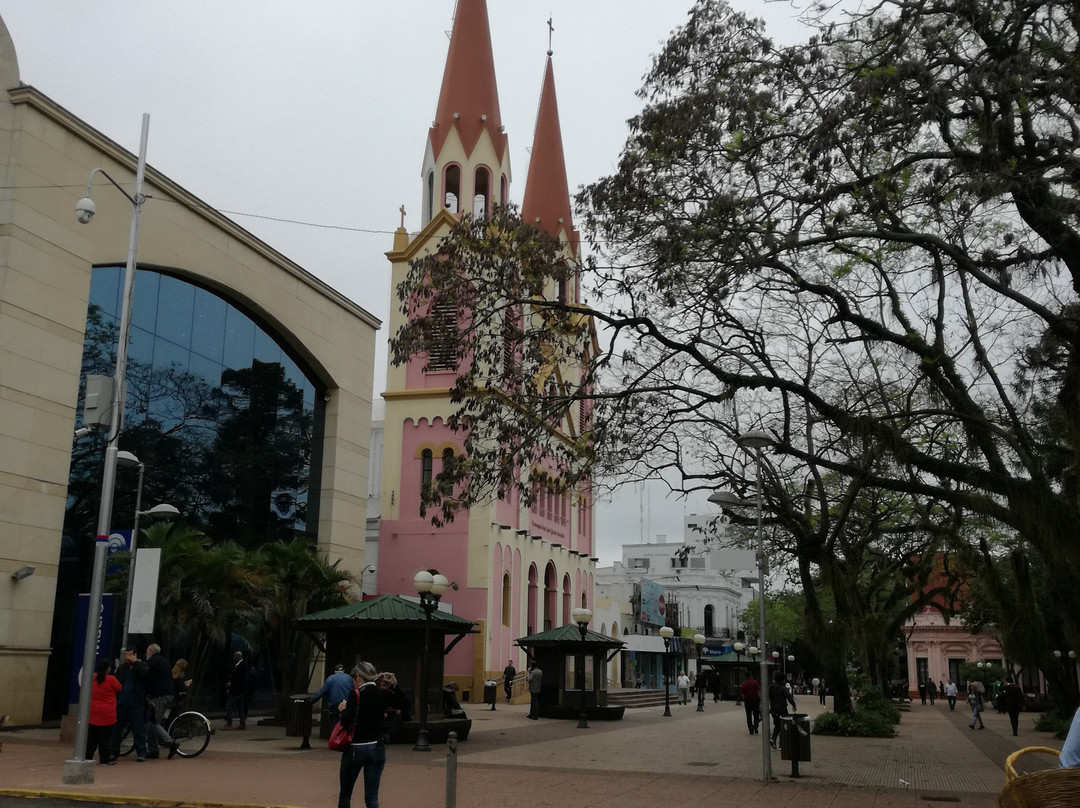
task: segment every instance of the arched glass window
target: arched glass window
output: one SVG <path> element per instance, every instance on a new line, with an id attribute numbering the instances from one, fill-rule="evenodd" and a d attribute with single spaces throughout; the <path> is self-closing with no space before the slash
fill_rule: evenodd
<path id="1" fill-rule="evenodd" d="M 714 606 L 710 604 L 705 606 L 704 613 L 704 634 L 708 637 L 715 636 L 715 629 Z"/>
<path id="2" fill-rule="evenodd" d="M 506 205 L 508 196 L 508 182 L 505 174 L 502 174 L 500 180 L 500 188 L 499 205 Z"/>
<path id="3" fill-rule="evenodd" d="M 122 448 L 134 453 L 145 465 L 144 501 L 167 502 L 179 508 L 186 519 L 215 539 L 229 539 L 251 548 L 269 541 L 316 534 L 318 502 L 318 458 L 323 402 L 322 389 L 275 336 L 245 312 L 211 291 L 169 275 L 139 268 L 135 274 Z M 94 267 L 91 279 L 81 374 L 111 374 L 121 306 L 123 266 Z M 81 503 L 83 493 L 100 488 L 100 456 L 95 452 L 73 458 L 69 482 L 70 506 L 64 520 L 68 535 L 93 535 L 92 517 Z M 116 512 L 131 515 L 135 510 L 133 486 L 117 486 Z"/>

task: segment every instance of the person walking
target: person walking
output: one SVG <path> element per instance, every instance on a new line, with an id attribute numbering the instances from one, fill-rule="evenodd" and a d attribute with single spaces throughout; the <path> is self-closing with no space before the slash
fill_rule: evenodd
<path id="1" fill-rule="evenodd" d="M 1018 736 L 1018 722 L 1019 714 L 1026 703 L 1026 697 L 1021 687 L 1016 684 L 1014 676 L 1008 675 L 1002 688 L 1002 697 L 1004 701 L 1005 710 L 1009 717 L 1013 736 Z"/>
<path id="2" fill-rule="evenodd" d="M 175 687 L 172 675 L 172 664 L 161 652 L 160 646 L 154 642 L 148 646 L 146 651 L 147 671 L 146 689 L 149 708 L 148 715 L 147 738 L 148 750 L 147 757 L 154 759 L 159 758 L 159 743 L 169 749 L 168 759 L 174 757 L 179 746 L 163 726 L 166 714 L 171 708 L 174 702 Z"/>
<path id="3" fill-rule="evenodd" d="M 707 670 L 699 667 L 696 675 L 694 684 L 699 708 L 703 708 L 705 693 L 707 689 L 709 679 Z"/>
<path id="4" fill-rule="evenodd" d="M 956 684 L 951 678 L 945 685 L 943 690 L 948 702 L 950 711 L 954 710 L 956 705 L 958 689 Z"/>
<path id="5" fill-rule="evenodd" d="M 124 661 L 117 670 L 116 677 L 122 686 L 116 700 L 117 713 L 112 738 L 112 758 L 118 758 L 124 730 L 130 728 L 134 740 L 137 762 L 145 761 L 147 754 L 147 746 L 145 726 L 147 663 L 138 659 L 136 652 L 131 648 L 125 648 L 122 653 Z"/>
<path id="6" fill-rule="evenodd" d="M 714 668 L 711 673 L 710 678 L 710 689 L 712 693 L 714 703 L 721 701 L 721 679 L 718 671 Z"/>
<path id="7" fill-rule="evenodd" d="M 378 808 L 381 776 L 386 762 L 385 732 L 384 725 L 386 711 L 393 707 L 394 700 L 390 690 L 377 687 L 378 672 L 370 662 L 361 662 L 352 669 L 351 675 L 354 685 L 344 700 L 338 703 L 339 720 L 343 727 L 353 727 L 352 742 L 342 750 L 339 772 L 339 787 L 338 808 L 351 808 L 352 793 L 360 773 L 364 774 L 364 808 Z"/>
<path id="8" fill-rule="evenodd" d="M 108 659 L 101 659 L 97 661 L 95 676 L 92 680 L 87 742 L 86 759 L 92 760 L 97 749 L 100 764 L 113 765 L 117 762 L 112 752 L 112 735 L 117 719 L 117 695 L 122 687 L 118 679 L 111 674 L 111 665 Z"/>
<path id="9" fill-rule="evenodd" d="M 927 681 L 927 694 L 931 706 L 935 706 L 935 700 L 938 692 L 936 683 L 932 679 Z"/>
<path id="10" fill-rule="evenodd" d="M 679 699 L 679 703 L 686 705 L 689 703 L 689 694 L 690 680 L 684 669 L 677 678 L 677 691 Z"/>
<path id="11" fill-rule="evenodd" d="M 246 730 L 246 711 L 245 698 L 249 684 L 249 663 L 244 659 L 242 651 L 235 651 L 233 658 L 233 666 L 226 681 L 226 711 L 224 728 L 232 729 L 234 715 L 238 720 L 238 729 Z"/>
<path id="12" fill-rule="evenodd" d="M 974 729 L 977 722 L 979 729 L 985 729 L 981 715 L 984 707 L 984 701 L 982 691 L 982 684 L 975 682 L 969 683 L 968 703 L 972 710 L 972 717 L 970 725 L 970 729 Z"/>
<path id="13" fill-rule="evenodd" d="M 193 680 L 187 674 L 188 664 L 186 659 L 181 658 L 176 661 L 171 672 L 174 690 L 174 713 L 178 714 L 186 709 L 189 691 Z"/>
<path id="14" fill-rule="evenodd" d="M 927 681 L 924 679 L 919 681 L 918 690 L 920 696 L 922 705 L 925 706 L 927 703 L 927 698 L 928 692 L 927 685 Z"/>
<path id="15" fill-rule="evenodd" d="M 543 673 L 538 663 L 533 662 L 526 676 L 526 680 L 528 684 L 530 696 L 530 710 L 527 718 L 531 720 L 539 720 L 542 707 L 541 702 Z"/>
<path id="16" fill-rule="evenodd" d="M 819 702 L 822 707 L 826 706 L 826 699 L 827 687 L 825 679 L 821 679 L 818 686 L 818 690 Z"/>
<path id="17" fill-rule="evenodd" d="M 772 725 L 770 739 L 770 744 L 774 749 L 778 748 L 777 741 L 781 726 L 781 718 L 789 714 L 787 708 L 789 702 L 793 709 L 798 709 L 795 701 L 786 683 L 782 672 L 776 671 L 773 682 L 769 687 L 769 702 Z"/>
<path id="18" fill-rule="evenodd" d="M 354 678 L 348 673 L 344 672 L 344 665 L 338 662 L 334 668 L 334 672 L 329 675 L 317 692 L 310 697 L 309 701 L 313 704 L 321 699 L 325 709 L 329 711 L 331 716 L 331 725 L 336 722 L 338 715 L 337 705 L 347 697 L 350 691 L 354 689 Z"/>
<path id="19" fill-rule="evenodd" d="M 758 734 L 761 720 L 760 704 L 761 694 L 761 684 L 754 678 L 753 673 L 749 672 L 740 687 L 740 692 L 743 702 L 749 734 Z"/>
<path id="20" fill-rule="evenodd" d="M 513 683 L 517 673 L 512 660 L 508 660 L 507 666 L 503 670 L 503 682 L 505 695 L 507 703 L 511 702 Z"/>

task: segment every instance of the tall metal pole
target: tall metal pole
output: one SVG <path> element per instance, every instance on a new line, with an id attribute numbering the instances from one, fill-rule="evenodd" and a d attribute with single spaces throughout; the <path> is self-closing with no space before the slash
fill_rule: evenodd
<path id="1" fill-rule="evenodd" d="M 144 465 L 141 461 L 138 465 L 138 478 L 136 502 L 134 520 L 129 549 L 129 565 L 127 581 L 124 620 L 122 635 L 122 643 L 121 647 L 126 649 L 128 645 L 131 610 L 131 604 L 133 593 L 133 584 L 141 507 L 141 498 L 143 489 Z"/>
<path id="2" fill-rule="evenodd" d="M 759 583 L 759 637 L 762 723 L 764 730 L 762 734 L 762 781 L 771 781 L 771 741 L 768 669 L 766 649 L 765 560 L 763 537 L 763 515 L 761 467 L 762 463 L 762 446 L 757 446 L 755 450 L 757 501 L 757 540 Z"/>
<path id="3" fill-rule="evenodd" d="M 421 593 L 421 605 L 425 612 L 426 617 L 425 622 L 421 678 L 421 695 L 419 709 L 419 722 L 418 737 L 412 751 L 430 752 L 431 748 L 429 743 L 427 723 L 428 719 L 429 681 L 429 670 L 430 636 L 431 615 L 434 607 L 429 595 Z"/>
<path id="4" fill-rule="evenodd" d="M 143 113 L 142 125 L 124 283 L 108 439 L 105 454 L 86 632 L 80 680 L 80 692 L 73 754 L 74 772 L 65 767 L 65 779 L 77 782 L 93 782 L 92 767 L 82 767 L 77 764 L 93 763 L 85 759 L 92 682 L 101 614 L 107 549 L 113 505 L 119 436 L 126 393 L 125 376 L 141 208 L 145 198 L 142 193 L 148 136 L 149 114 Z"/>

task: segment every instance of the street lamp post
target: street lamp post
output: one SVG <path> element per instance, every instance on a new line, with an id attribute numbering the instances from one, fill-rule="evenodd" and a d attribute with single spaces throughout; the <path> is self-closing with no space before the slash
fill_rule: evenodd
<path id="1" fill-rule="evenodd" d="M 586 639 L 587 627 L 593 616 L 591 610 L 581 607 L 573 610 L 572 617 L 577 626 L 583 643 Z M 585 684 L 584 655 L 582 657 L 582 668 L 577 675 L 580 677 L 581 691 L 581 698 L 579 720 L 578 728 L 588 728 Z"/>
<path id="2" fill-rule="evenodd" d="M 741 661 L 741 656 L 746 646 L 741 642 L 737 642 L 733 644 L 733 649 L 736 654 L 737 670 L 741 676 L 741 669 L 739 664 Z M 736 698 L 736 706 L 742 705 L 741 688 L 737 686 L 742 683 L 737 683 Z"/>
<path id="3" fill-rule="evenodd" d="M 762 722 L 764 729 L 762 733 L 762 780 L 771 782 L 771 753 L 769 741 L 770 733 L 769 723 L 768 670 L 767 656 L 764 652 L 766 635 L 765 578 L 766 556 L 764 550 L 763 523 L 762 449 L 775 443 L 775 439 L 770 433 L 760 430 L 751 430 L 738 435 L 737 441 L 740 446 L 754 453 L 756 472 L 756 505 L 757 515 L 756 535 L 759 582 L 759 647 L 762 651 L 760 659 L 761 704 Z M 743 505 L 747 503 L 729 492 L 717 491 L 708 498 L 711 503 L 722 505 Z"/>
<path id="4" fill-rule="evenodd" d="M 663 714 L 666 717 L 671 717 L 670 704 L 669 669 L 670 643 L 675 631 L 669 626 L 662 626 L 659 631 L 664 643 L 663 673 L 665 700 L 665 710 Z"/>
<path id="5" fill-rule="evenodd" d="M 421 675 L 421 695 L 419 709 L 419 720 L 420 724 L 417 741 L 412 751 L 430 752 L 431 748 L 428 739 L 428 707 L 430 683 L 429 678 L 429 666 L 431 619 L 432 614 L 437 608 L 442 595 L 449 585 L 448 579 L 434 570 L 420 570 L 414 577 L 414 585 L 419 595 L 421 607 L 425 614 L 424 638 Z"/>
<path id="6" fill-rule="evenodd" d="M 707 639 L 702 633 L 696 633 L 693 638 L 697 653 L 697 664 L 696 679 L 701 682 L 701 654 L 703 645 Z M 704 712 L 704 687 L 698 685 L 697 690 L 697 712 Z"/>
<path id="7" fill-rule="evenodd" d="M 120 450 L 117 454 L 117 464 L 121 467 L 138 467 L 138 478 L 135 511 L 129 549 L 129 561 L 121 648 L 127 648 L 129 641 L 133 587 L 140 518 L 144 516 L 152 518 L 175 518 L 180 513 L 173 505 L 161 503 L 145 511 L 141 510 L 143 483 L 145 466 L 133 453 Z"/>
<path id="8" fill-rule="evenodd" d="M 107 549 L 114 498 L 118 447 L 125 395 L 125 376 L 141 209 L 146 197 L 141 193 L 145 171 L 149 121 L 149 114 L 143 114 L 140 144 L 136 173 L 134 194 L 130 195 L 102 169 L 93 169 L 88 180 L 86 196 L 76 204 L 77 219 L 85 224 L 93 218 L 96 208 L 90 197 L 91 184 L 95 175 L 101 173 L 128 198 L 132 205 L 132 210 L 112 395 L 103 470 L 85 641 L 80 679 L 80 689 L 73 755 L 72 759 L 64 763 L 62 779 L 65 784 L 94 783 L 93 761 L 85 759 L 92 680 L 94 674 L 96 642 L 100 622 Z"/>

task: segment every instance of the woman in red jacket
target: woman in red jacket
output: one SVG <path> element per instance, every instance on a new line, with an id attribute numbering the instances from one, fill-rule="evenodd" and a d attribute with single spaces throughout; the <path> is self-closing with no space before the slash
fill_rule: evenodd
<path id="1" fill-rule="evenodd" d="M 92 761 L 95 749 L 99 751 L 100 764 L 113 765 L 116 761 L 111 752 L 111 744 L 113 729 L 117 719 L 116 697 L 121 688 L 121 684 L 116 677 L 111 674 L 111 665 L 108 659 L 100 659 L 96 666 L 96 674 L 92 682 L 86 758 Z"/>

